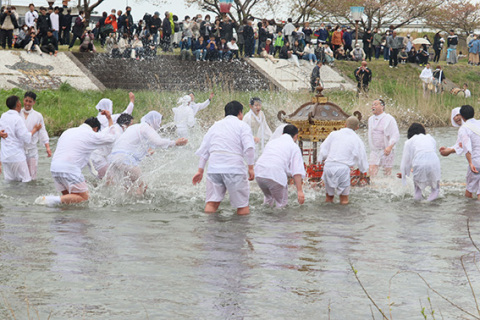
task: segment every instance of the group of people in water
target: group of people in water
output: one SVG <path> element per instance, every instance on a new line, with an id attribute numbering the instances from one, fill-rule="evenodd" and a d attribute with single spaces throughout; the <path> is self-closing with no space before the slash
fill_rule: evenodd
<path id="1" fill-rule="evenodd" d="M 273 133 L 268 126 L 260 98 L 252 98 L 249 103 L 250 110 L 245 114 L 242 104 L 235 100 L 225 105 L 225 117 L 211 126 L 195 154 L 199 157 L 198 170 L 192 180 L 194 185 L 202 181 L 207 163 L 205 212 L 216 212 L 228 191 L 231 204 L 240 215 L 249 213 L 250 181 L 255 179 L 264 195 L 264 204 L 280 208 L 287 206 L 289 177 L 295 186 L 299 205 L 305 202 L 303 187 L 306 174 L 302 152 L 296 142 L 299 138 L 299 129 L 292 124 L 281 124 Z M 122 113 L 113 114 L 113 102 L 109 99 L 101 99 L 97 105 L 98 115 L 87 119 L 81 126 L 67 130 L 59 137 L 50 168 L 55 187 L 61 196 L 42 196 L 35 200 L 37 204 L 54 205 L 79 203 L 89 199 L 88 188 L 82 169 L 87 166 L 97 178 L 106 180 L 107 184 L 121 185 L 130 192 L 143 195 L 147 187 L 142 178 L 141 163 L 144 158 L 154 153 L 156 148 L 167 148 L 186 145 L 192 128 L 196 125 L 196 113 L 210 105 L 213 94 L 204 103 L 195 103 L 193 93 L 178 99 L 178 107 L 173 108 L 177 139 L 173 140 L 161 137 L 158 132 L 162 122 L 162 115 L 156 111 L 149 111 L 138 124 L 133 124 L 134 94 L 129 92 L 130 103 Z M 385 112 L 385 101 L 378 99 L 372 102 L 372 115 L 368 120 L 368 139 L 370 154 L 368 159 L 364 143 L 355 132 L 359 127 L 359 120 L 354 116 L 347 118 L 345 128 L 332 132 L 320 146 L 319 155 L 320 161 L 324 163 L 322 179 L 326 189 L 326 202 L 333 202 L 335 194 L 339 196 L 341 204 L 348 204 L 351 185 L 350 174 L 351 167 L 358 167 L 362 173 L 375 177 L 382 167 L 384 175 L 391 175 L 400 134 L 395 118 Z M 36 102 L 36 93 L 26 92 L 22 102 L 18 96 L 9 96 L 5 102 L 9 110 L 0 117 L 1 161 L 5 180 L 27 182 L 36 179 L 38 162 L 38 143 L 44 144 L 48 157 L 52 156 L 49 140 L 42 114 L 33 109 Z M 420 123 L 413 123 L 408 130 L 398 177 L 406 184 L 406 177 L 412 174 L 415 189 L 414 200 L 422 200 L 425 187 L 431 187 L 431 192 L 427 200 L 432 202 L 439 196 L 441 170 L 435 141 Z M 466 196 L 480 198 L 480 176 L 477 169 L 480 165 L 480 122 L 474 119 L 473 107 L 465 105 L 452 111 L 452 125 L 460 127 L 456 144 L 450 148 L 442 147 L 438 150 L 444 157 L 452 154 L 465 155 L 469 165 Z"/>

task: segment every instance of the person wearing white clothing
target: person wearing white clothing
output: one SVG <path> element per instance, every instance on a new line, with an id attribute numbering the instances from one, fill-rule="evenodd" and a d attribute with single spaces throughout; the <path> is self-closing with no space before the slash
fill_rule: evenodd
<path id="1" fill-rule="evenodd" d="M 419 77 L 422 81 L 423 91 L 424 95 L 426 94 L 428 89 L 428 85 L 432 83 L 433 81 L 433 73 L 430 67 L 430 65 L 428 62 L 425 67 L 422 71 Z"/>
<path id="2" fill-rule="evenodd" d="M 17 96 L 9 96 L 6 101 L 6 105 L 10 110 L 2 114 L 0 121 L 0 129 L 3 131 L 1 135 L 1 162 L 5 180 L 10 181 L 16 181 L 27 182 L 31 181 L 30 175 L 26 161 L 25 148 L 24 150 L 25 144 L 31 143 L 34 135 L 41 129 L 41 124 L 34 125 L 32 131 L 29 132 L 22 117 L 21 119 L 20 112 L 22 107 L 20 100 Z"/>
<path id="3" fill-rule="evenodd" d="M 231 206 L 237 209 L 237 214 L 242 215 L 249 214 L 249 192 L 250 192 L 248 180 L 252 181 L 254 178 L 255 145 L 251 129 L 245 122 L 241 121 L 243 118 L 243 105 L 237 101 L 231 101 L 225 107 L 225 118 L 215 123 L 208 131 L 204 138 L 200 147 L 195 154 L 200 157 L 198 171 L 194 176 L 192 180 L 194 185 L 198 184 L 202 180 L 206 163 L 209 162 L 206 186 L 206 200 L 205 213 L 211 213 L 216 212 L 227 191 L 229 192 Z M 248 176 L 245 168 L 244 160 L 246 160 L 248 167 Z"/>
<path id="4" fill-rule="evenodd" d="M 293 177 L 294 183 L 297 189 L 297 197 L 299 204 L 303 204 L 305 199 L 302 187 L 302 181 L 306 174 L 303 159 L 300 148 L 296 143 L 298 136 L 298 128 L 293 125 L 288 125 L 284 127 L 282 136 L 269 142 L 266 146 L 264 151 L 256 163 L 254 169 L 257 183 L 264 194 L 264 203 L 272 207 L 275 203 L 277 208 L 286 207 L 288 200 L 288 177 Z"/>
<path id="5" fill-rule="evenodd" d="M 340 204 L 345 205 L 349 203 L 349 195 L 351 183 L 350 176 L 350 168 L 357 165 L 362 173 L 366 173 L 368 169 L 368 162 L 364 144 L 355 131 L 359 126 L 359 119 L 351 115 L 346 122 L 346 128 L 337 131 L 333 131 L 321 145 L 320 150 L 320 159 L 325 161 L 324 169 L 322 179 L 325 184 L 326 192 L 326 202 L 333 202 L 335 191 L 336 190 L 340 197 Z"/>
<path id="6" fill-rule="evenodd" d="M 390 175 L 393 165 L 395 152 L 394 151 L 395 146 L 399 139 L 399 130 L 396 120 L 390 115 L 384 112 L 385 106 L 385 101 L 378 99 L 372 103 L 372 111 L 373 115 L 368 119 L 368 138 L 370 149 L 369 165 L 370 165 L 369 171 L 371 176 L 376 176 L 380 167 L 384 167 L 384 175 Z"/>
<path id="7" fill-rule="evenodd" d="M 262 102 L 259 98 L 255 97 L 255 98 L 250 99 L 250 111 L 245 114 L 243 121 L 248 124 L 252 131 L 254 138 L 255 143 L 259 145 L 256 150 L 255 158 L 258 158 L 263 151 L 266 144 L 272 135 L 272 132 L 267 123 L 265 115 L 263 111 L 261 111 L 262 106 Z"/>
<path id="8" fill-rule="evenodd" d="M 405 142 L 400 170 L 397 177 L 402 179 L 403 184 L 406 185 L 406 178 L 412 172 L 415 191 L 414 196 L 414 200 L 418 201 L 423 199 L 422 192 L 427 186 L 431 186 L 431 193 L 427 200 L 432 201 L 439 196 L 441 172 L 439 159 L 436 153 L 436 143 L 433 137 L 425 132 L 425 128 L 420 123 L 413 123 L 408 130 L 407 136 L 408 140 Z"/>
<path id="9" fill-rule="evenodd" d="M 36 180 L 38 163 L 38 149 L 37 145 L 39 141 L 46 148 L 47 156 L 51 158 L 52 154 L 49 143 L 49 137 L 45 127 L 44 120 L 42 114 L 33 109 L 36 102 L 36 94 L 30 91 L 25 93 L 23 102 L 24 106 L 20 113 L 25 122 L 28 131 L 32 131 L 35 125 L 41 124 L 41 129 L 34 135 L 32 137 L 31 143 L 25 144 L 25 148 L 26 160 L 30 175 L 32 180 Z"/>
<path id="10" fill-rule="evenodd" d="M 124 113 L 119 116 L 116 122 L 113 126 L 112 130 L 115 137 L 115 141 L 108 145 L 103 146 L 99 148 L 92 152 L 90 159 L 90 168 L 92 173 L 100 179 L 104 179 L 103 178 L 107 172 L 109 165 L 108 158 L 113 148 L 115 142 L 124 132 L 132 123 L 133 117 L 129 114 Z"/>
<path id="11" fill-rule="evenodd" d="M 189 129 L 194 127 L 195 123 L 196 123 L 195 119 L 195 115 L 193 110 L 190 106 L 191 100 L 191 95 L 186 95 L 178 100 L 179 107 L 172 108 L 174 115 L 174 122 L 176 126 L 177 137 L 189 138 Z"/>
<path id="12" fill-rule="evenodd" d="M 137 194 L 143 194 L 147 188 L 141 180 L 141 171 L 139 167 L 141 161 L 148 155 L 153 153 L 154 148 L 166 148 L 185 145 L 189 140 L 182 138 L 175 141 L 168 139 L 161 138 L 157 132 L 160 127 L 162 119 L 162 115 L 156 111 L 151 111 L 141 119 L 141 124 L 130 125 L 125 131 L 117 140 L 113 146 L 111 154 L 108 157 L 110 164 L 107 175 L 109 182 L 118 183 L 118 179 L 128 178 L 126 187 L 129 188 L 134 183 L 138 183 Z"/>
<path id="13" fill-rule="evenodd" d="M 98 148 L 113 143 L 115 136 L 112 130 L 104 132 L 98 132 L 101 126 L 97 118 L 91 117 L 78 127 L 71 128 L 62 133 L 57 143 L 56 149 L 53 156 L 50 169 L 56 190 L 62 193 L 62 196 L 40 196 L 34 203 L 51 206 L 61 204 L 71 204 L 83 202 L 89 199 L 88 187 L 81 170 L 88 164 L 91 153 Z M 113 123 L 111 115 L 106 109 L 101 112 L 108 119 L 110 129 L 112 129 Z"/>
<path id="14" fill-rule="evenodd" d="M 466 156 L 469 166 L 466 178 L 466 189 L 465 196 L 468 198 L 472 198 L 475 193 L 477 198 L 480 201 L 480 175 L 477 168 L 480 168 L 480 121 L 475 119 L 474 118 L 474 110 L 472 106 L 468 105 L 461 106 L 460 113 L 464 122 L 464 123 L 459 130 L 459 137 L 463 150 L 462 154 Z"/>
<path id="15" fill-rule="evenodd" d="M 126 109 L 121 113 L 119 114 L 113 114 L 113 103 L 110 99 L 106 99 L 106 98 L 100 100 L 96 106 L 96 108 L 99 112 L 97 116 L 97 118 L 99 121 L 101 125 L 101 130 L 109 126 L 109 122 L 105 115 L 101 113 L 104 110 L 108 111 L 111 115 L 113 123 L 115 123 L 120 115 L 121 114 L 123 113 L 132 114 L 134 108 L 135 96 L 131 91 L 129 95 L 130 102 Z"/>
<path id="16" fill-rule="evenodd" d="M 461 142 L 460 137 L 458 133 L 460 133 L 460 130 L 457 134 L 457 140 L 455 144 L 451 147 L 442 147 L 438 150 L 442 156 L 448 156 L 453 153 L 455 153 L 458 155 L 462 155 L 463 151 L 463 149 L 461 146 Z M 460 107 L 459 107 L 452 109 L 451 116 L 451 122 L 453 127 L 457 127 L 460 128 L 463 124 L 464 123 L 461 115 L 460 114 Z"/>
<path id="17" fill-rule="evenodd" d="M 25 23 L 29 28 L 32 27 L 36 28 L 36 22 L 38 18 L 38 14 L 35 10 L 35 8 L 34 4 L 30 4 L 29 6 L 29 10 L 25 15 Z"/>
<path id="18" fill-rule="evenodd" d="M 58 40 L 59 33 L 60 29 L 60 24 L 59 17 L 60 19 L 59 12 L 59 7 L 55 7 L 54 10 L 54 12 L 50 13 L 50 18 L 51 28 L 53 32 L 54 37 Z"/>
<path id="19" fill-rule="evenodd" d="M 188 95 L 192 98 L 191 99 L 190 106 L 192 109 L 194 113 L 194 116 L 200 111 L 208 107 L 211 102 L 212 98 L 214 97 L 214 93 L 212 92 L 207 100 L 202 103 L 195 103 L 195 96 L 193 92 Z"/>
<path id="20" fill-rule="evenodd" d="M 463 86 L 464 96 L 466 98 L 470 98 L 471 96 L 471 92 L 468 88 L 467 82 L 466 84 L 465 82 Z"/>

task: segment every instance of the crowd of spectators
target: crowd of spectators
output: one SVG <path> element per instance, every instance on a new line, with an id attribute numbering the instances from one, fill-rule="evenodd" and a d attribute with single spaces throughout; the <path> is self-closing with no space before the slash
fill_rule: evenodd
<path id="1" fill-rule="evenodd" d="M 0 43 L 3 48 L 19 48 L 34 52 L 57 55 L 59 45 L 67 45 L 70 50 L 79 38 L 81 52 L 97 52 L 94 40 L 98 40 L 105 52 L 113 57 L 141 59 L 154 57 L 158 51 L 171 52 L 178 47 L 180 51 L 180 58 L 184 60 L 193 59 L 197 61 L 232 60 L 256 55 L 274 63 L 284 58 L 298 67 L 303 59 L 313 65 L 318 61 L 331 65 L 336 60 L 350 60 L 359 61 L 383 58 L 393 68 L 399 64 L 412 63 L 424 65 L 430 60 L 438 63 L 445 41 L 440 33 L 435 34 L 433 46 L 426 35 L 423 45 L 415 47 L 410 33 L 405 37 L 398 36 L 393 26 L 383 32 L 377 28 L 360 32 L 357 42 L 355 28 L 321 23 L 318 28 L 311 28 L 309 22 L 295 25 L 290 17 L 284 25 L 277 24 L 275 20 L 264 19 L 256 22 L 253 18 L 244 20 L 239 24 L 232 21 L 228 15 L 212 17 L 207 14 L 204 19 L 200 13 L 192 18 L 186 16 L 181 22 L 172 12 L 146 14 L 135 24 L 131 7 L 127 6 L 125 11 L 112 9 L 110 13 L 104 12 L 93 30 L 87 24 L 84 12 L 80 11 L 78 15 L 72 16 L 70 7 L 40 7 L 38 11 L 31 3 L 24 19 L 24 24 L 20 26 L 18 14 L 13 6 L 2 7 L 0 15 Z M 472 34 L 467 40 L 469 51 L 469 63 L 479 65 L 480 40 Z M 447 63 L 457 63 L 456 47 L 458 43 L 457 37 L 452 30 L 447 38 Z M 433 47 L 434 55 L 428 51 Z"/>

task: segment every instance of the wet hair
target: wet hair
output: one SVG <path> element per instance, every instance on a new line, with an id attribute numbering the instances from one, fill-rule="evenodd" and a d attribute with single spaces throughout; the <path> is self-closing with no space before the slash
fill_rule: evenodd
<path id="1" fill-rule="evenodd" d="M 121 126 L 126 125 L 126 126 L 130 125 L 134 117 L 127 113 L 123 113 L 118 117 L 117 122 L 117 124 Z"/>
<path id="2" fill-rule="evenodd" d="M 427 134 L 423 125 L 419 123 L 412 123 L 407 132 L 407 138 L 409 139 L 418 134 Z"/>
<path id="3" fill-rule="evenodd" d="M 225 107 L 225 116 L 233 115 L 234 116 L 238 116 L 243 110 L 243 105 L 239 102 L 234 100 L 234 101 L 229 102 Z"/>
<path id="4" fill-rule="evenodd" d="M 28 98 L 30 98 L 34 101 L 36 101 L 36 99 L 37 95 L 33 92 L 31 91 L 27 91 L 24 96 L 24 98 L 30 97 Z"/>
<path id="5" fill-rule="evenodd" d="M 468 120 L 474 117 L 474 108 L 470 105 L 463 105 L 460 110 L 460 115 L 466 120 Z"/>
<path id="6" fill-rule="evenodd" d="M 297 135 L 299 131 L 297 127 L 295 125 L 289 124 L 285 126 L 283 130 L 283 134 L 289 134 L 292 138 L 296 135 Z"/>
<path id="7" fill-rule="evenodd" d="M 12 110 L 15 109 L 19 100 L 19 97 L 14 95 L 10 96 L 6 99 L 6 104 L 8 108 Z"/>
<path id="8" fill-rule="evenodd" d="M 253 106 L 255 103 L 256 102 L 260 102 L 260 103 L 262 102 L 260 98 L 256 97 L 254 97 L 250 99 L 249 104 Z"/>
<path id="9" fill-rule="evenodd" d="M 96 117 L 91 117 L 87 119 L 86 119 L 84 123 L 87 124 L 92 127 L 92 129 L 98 128 L 97 129 L 97 131 L 100 131 L 101 127 L 101 125 L 99 121 Z"/>

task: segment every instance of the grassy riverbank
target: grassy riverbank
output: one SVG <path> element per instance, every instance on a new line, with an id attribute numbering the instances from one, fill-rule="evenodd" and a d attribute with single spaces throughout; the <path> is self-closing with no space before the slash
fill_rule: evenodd
<path id="1" fill-rule="evenodd" d="M 374 75 L 368 97 L 364 96 L 357 98 L 355 92 L 337 91 L 326 94 L 331 101 L 341 106 L 348 114 L 360 109 L 366 119 L 370 113 L 370 106 L 373 99 L 381 97 L 387 101 L 387 111 L 396 117 L 400 125 L 407 126 L 413 122 L 421 122 L 429 126 L 449 126 L 450 109 L 468 103 L 476 107 L 480 92 L 480 67 L 467 66 L 465 61 L 453 66 L 447 66 L 442 62 L 447 78 L 461 86 L 464 82 L 468 83 L 473 97 L 468 99 L 445 92 L 444 94 L 424 96 L 419 78 L 422 69 L 411 64 L 400 65 L 398 69 L 391 69 L 384 60 L 368 63 Z M 96 115 L 95 105 L 101 98 L 110 98 L 114 104 L 114 112 L 121 112 L 128 104 L 128 90 L 80 91 L 65 83 L 59 90 L 38 92 L 36 109 L 44 115 L 49 135 L 58 135 L 67 129 L 81 124 L 86 118 Z M 212 88 L 216 95 L 208 109 L 198 114 L 199 123 L 206 126 L 223 117 L 223 108 L 226 102 L 237 99 L 247 107 L 250 97 L 259 96 L 264 102 L 264 108 L 270 123 L 274 128 L 277 111 L 284 110 L 289 113 L 311 99 L 311 93 L 307 92 L 296 93 L 259 91 L 255 92 L 223 91 Z M 156 110 L 162 113 L 166 123 L 172 120 L 173 116 L 171 109 L 176 106 L 177 99 L 186 92 L 140 91 L 136 93 L 135 109 L 133 114 L 137 121 L 148 111 Z M 342 61 L 336 63 L 336 68 L 353 79 L 353 72 L 359 63 Z M 24 91 L 17 89 L 0 90 L 0 101 L 5 101 L 6 97 L 13 94 L 23 97 Z M 201 102 L 208 98 L 209 92 L 198 92 L 196 100 Z"/>

